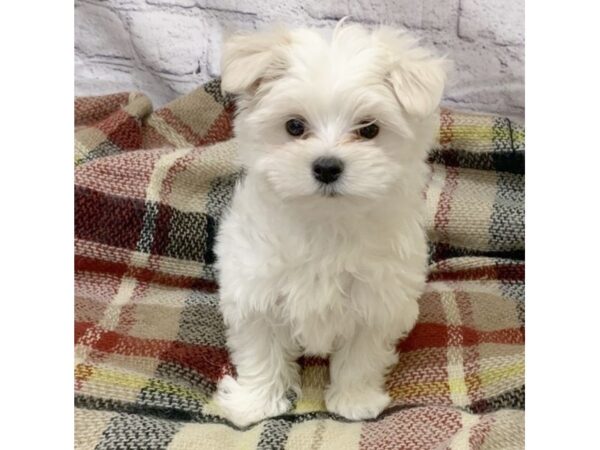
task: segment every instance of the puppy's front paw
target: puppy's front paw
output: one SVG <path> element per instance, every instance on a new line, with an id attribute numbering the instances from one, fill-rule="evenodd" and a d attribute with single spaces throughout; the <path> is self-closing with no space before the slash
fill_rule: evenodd
<path id="1" fill-rule="evenodd" d="M 375 418 L 383 411 L 390 401 L 389 395 L 384 391 L 380 389 L 365 387 L 361 389 L 349 389 L 345 390 L 332 388 L 328 389 L 325 395 L 325 402 L 328 410 L 351 420 L 361 420 Z"/>
<path id="2" fill-rule="evenodd" d="M 282 414 L 289 410 L 291 406 L 290 401 L 282 395 L 278 395 L 263 386 L 254 386 L 240 385 L 237 380 L 230 376 L 225 376 L 219 383 L 215 397 L 215 400 L 229 420 L 238 426 L 243 427 L 261 420 L 265 418 Z"/>

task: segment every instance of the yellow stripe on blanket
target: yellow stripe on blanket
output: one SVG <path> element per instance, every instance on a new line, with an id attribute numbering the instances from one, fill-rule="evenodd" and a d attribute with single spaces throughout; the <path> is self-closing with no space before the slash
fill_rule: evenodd
<path id="1" fill-rule="evenodd" d="M 453 125 L 453 128 L 452 128 L 455 139 L 466 140 L 470 140 L 481 143 L 485 143 L 491 141 L 494 135 L 494 131 L 493 126 L 490 126 L 490 124 L 462 124 L 460 125 Z"/>
<path id="2" fill-rule="evenodd" d="M 447 381 L 434 381 L 430 382 L 404 383 L 403 384 L 395 388 L 388 390 L 392 398 L 401 400 L 408 397 L 428 395 L 437 396 L 445 396 L 449 395 L 449 387 Z"/>
<path id="3" fill-rule="evenodd" d="M 520 378 L 524 377 L 525 364 L 523 360 L 516 363 L 500 367 L 483 370 L 479 373 L 479 376 L 482 386 L 487 387 L 500 383 L 504 380 L 514 378 Z"/>
<path id="4" fill-rule="evenodd" d="M 154 390 L 159 393 L 172 394 L 184 398 L 196 400 L 203 402 L 207 401 L 207 396 L 197 391 L 161 380 L 138 375 L 130 372 L 117 371 L 109 368 L 96 366 L 94 369 L 85 386 L 84 391 L 100 396 L 104 392 L 121 388 L 120 393 L 127 396 L 127 399 L 135 400 L 135 397 L 130 399 L 132 390 L 137 395 L 140 390 L 151 385 Z"/>

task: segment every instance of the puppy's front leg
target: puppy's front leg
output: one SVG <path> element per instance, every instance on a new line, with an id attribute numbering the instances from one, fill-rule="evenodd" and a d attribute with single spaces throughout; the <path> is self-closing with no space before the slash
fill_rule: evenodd
<path id="1" fill-rule="evenodd" d="M 291 406 L 285 395 L 287 390 L 291 388 L 299 394 L 299 367 L 295 361 L 299 354 L 298 350 L 284 330 L 271 324 L 266 318 L 255 317 L 228 328 L 228 344 L 238 375 L 237 380 L 230 376 L 224 377 L 219 384 L 215 399 L 230 420 L 240 427 L 286 412 Z"/>
<path id="2" fill-rule="evenodd" d="M 354 338 L 347 342 L 336 352 L 330 357 L 330 371 L 331 383 L 325 394 L 325 401 L 328 410 L 352 420 L 362 420 L 376 417 L 390 403 L 390 398 L 384 388 L 384 380 L 387 370 L 397 362 L 398 357 L 395 351 L 395 340 L 387 338 L 374 329 L 365 328 L 358 331 Z"/>

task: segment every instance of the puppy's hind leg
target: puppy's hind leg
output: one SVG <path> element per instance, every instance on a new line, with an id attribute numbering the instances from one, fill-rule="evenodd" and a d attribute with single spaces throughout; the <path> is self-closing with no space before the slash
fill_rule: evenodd
<path id="1" fill-rule="evenodd" d="M 299 357 L 299 351 L 290 338 L 281 328 L 260 317 L 255 317 L 229 327 L 228 332 L 228 344 L 233 362 L 238 374 L 237 379 L 227 375 L 220 381 L 215 399 L 229 419 L 238 426 L 244 426 L 286 412 L 291 406 L 285 395 L 288 389 L 293 389 L 299 395 L 299 367 L 295 360 Z"/>

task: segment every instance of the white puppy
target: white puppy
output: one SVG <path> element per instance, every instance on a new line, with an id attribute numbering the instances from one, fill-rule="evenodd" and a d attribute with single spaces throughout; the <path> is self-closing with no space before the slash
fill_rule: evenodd
<path id="1" fill-rule="evenodd" d="M 404 33 L 384 26 L 371 32 L 359 26 L 339 26 L 331 33 L 308 29 L 233 36 L 225 45 L 222 64 L 222 89 L 238 97 L 235 131 L 245 176 L 236 189 L 231 206 L 222 221 L 216 248 L 222 310 L 227 328 L 227 339 L 237 378 L 226 376 L 217 387 L 216 400 L 230 420 L 240 427 L 289 410 L 288 391 L 300 392 L 297 358 L 302 354 L 330 355 L 330 383 L 324 396 L 328 410 L 353 420 L 375 418 L 391 401 L 383 385 L 386 373 L 397 361 L 396 342 L 413 328 L 418 315 L 417 301 L 425 285 L 427 253 L 426 239 L 422 225 L 426 176 L 426 154 L 435 137 L 439 120 L 438 108 L 445 81 L 444 60 L 417 46 L 416 41 Z"/>

